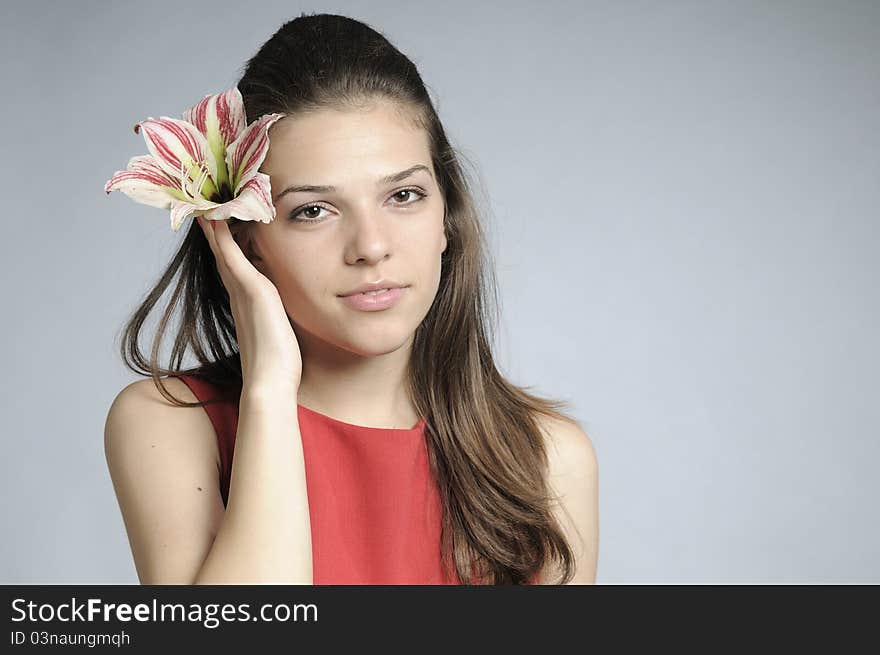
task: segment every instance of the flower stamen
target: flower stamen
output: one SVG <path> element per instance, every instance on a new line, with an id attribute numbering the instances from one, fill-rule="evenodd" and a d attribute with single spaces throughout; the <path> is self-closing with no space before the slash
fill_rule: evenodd
<path id="1" fill-rule="evenodd" d="M 192 162 L 187 172 L 185 165 L 181 162 L 180 174 L 181 182 L 181 189 L 188 199 L 194 200 L 198 197 L 203 199 L 202 192 L 205 185 L 208 181 L 210 177 L 210 170 L 205 161 Z M 198 169 L 198 173 L 193 177 L 196 168 Z"/>

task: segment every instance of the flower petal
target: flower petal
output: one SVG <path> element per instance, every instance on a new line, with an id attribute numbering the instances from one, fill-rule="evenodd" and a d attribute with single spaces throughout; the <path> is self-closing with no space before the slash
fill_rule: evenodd
<path id="1" fill-rule="evenodd" d="M 194 125 L 211 141 L 213 130 L 222 141 L 224 149 L 237 138 L 246 127 L 246 116 L 242 97 L 237 87 L 234 87 L 220 94 L 207 95 L 198 104 L 184 112 L 183 120 Z"/>
<path id="2" fill-rule="evenodd" d="M 240 193 L 232 200 L 217 206 L 203 213 L 204 218 L 211 220 L 225 220 L 232 217 L 245 221 L 257 221 L 269 224 L 275 217 L 275 209 L 271 199 L 270 179 L 268 175 L 257 172 L 245 184 Z"/>
<path id="3" fill-rule="evenodd" d="M 230 175 L 233 192 L 234 196 L 255 176 L 268 151 L 269 143 L 268 130 L 270 126 L 285 115 L 280 113 L 264 115 L 247 126 L 234 142 L 230 144 L 226 153 L 226 162 Z"/>
<path id="4" fill-rule="evenodd" d="M 198 204 L 187 201 L 174 200 L 171 204 L 171 212 L 170 217 L 172 230 L 177 232 L 186 218 L 191 215 L 194 217 L 206 214 L 212 209 L 221 205 L 208 201 L 204 201 Z"/>
<path id="5" fill-rule="evenodd" d="M 226 148 L 246 129 L 246 117 L 243 99 L 239 90 L 236 86 L 222 93 L 207 95 L 196 105 L 183 113 L 183 120 L 196 126 L 206 137 L 210 150 L 216 162 L 217 174 L 217 188 L 228 182 L 225 160 Z"/>
<path id="6" fill-rule="evenodd" d="M 217 180 L 217 167 L 214 157 L 210 155 L 207 139 L 194 124 L 164 116 L 159 119 L 148 118 L 135 126 L 135 131 L 142 129 L 149 152 L 165 172 L 178 179 L 189 173 L 193 166 L 205 165 L 209 172 L 212 185 Z"/>
<path id="7" fill-rule="evenodd" d="M 168 209 L 176 198 L 182 200 L 184 196 L 180 188 L 180 181 L 174 177 L 169 175 L 159 166 L 157 161 L 151 155 L 141 155 L 130 158 L 126 170 L 116 172 L 106 183 L 104 189 L 107 194 L 115 190 L 121 191 L 139 203 L 164 209 Z"/>

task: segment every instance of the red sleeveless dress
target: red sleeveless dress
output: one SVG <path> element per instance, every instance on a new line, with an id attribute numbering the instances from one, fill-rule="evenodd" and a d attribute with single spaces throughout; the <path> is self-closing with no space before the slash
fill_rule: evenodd
<path id="1" fill-rule="evenodd" d="M 311 527 L 314 585 L 420 585 L 463 584 L 453 571 L 451 579 L 444 575 L 440 557 L 441 501 L 438 489 L 430 470 L 424 432 L 425 418 L 409 429 L 372 428 L 342 422 L 298 404 L 298 417 L 302 441 Z M 220 489 L 225 507 L 228 500 L 231 470 L 238 420 L 238 397 L 204 406 L 217 434 L 221 465 Z M 181 379 L 200 401 L 220 397 L 220 389 L 203 379 L 189 375 L 180 375 Z"/>
<path id="2" fill-rule="evenodd" d="M 430 472 L 424 433 L 425 418 L 409 429 L 373 428 L 344 423 L 298 404 L 298 416 L 302 441 L 311 526 L 314 584 L 351 585 L 460 584 L 458 577 L 444 578 L 440 557 L 441 504 L 439 494 Z M 238 399 L 204 406 L 217 434 L 221 464 L 220 485 L 224 506 L 227 502 L 238 419 Z M 200 401 L 216 397 L 217 388 L 204 379 L 182 374 L 181 379 Z"/>

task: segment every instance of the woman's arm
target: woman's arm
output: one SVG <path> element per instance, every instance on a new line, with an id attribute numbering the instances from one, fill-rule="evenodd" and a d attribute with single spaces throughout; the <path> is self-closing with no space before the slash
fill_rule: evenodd
<path id="1" fill-rule="evenodd" d="M 312 584 L 311 536 L 302 449 L 294 391 L 245 389 L 241 394 L 237 438 L 226 511 L 218 487 L 216 434 L 203 408 L 172 407 L 157 391 L 151 379 L 133 383 L 121 391 L 111 406 L 105 426 L 105 451 L 141 584 Z M 170 377 L 164 382 L 177 397 L 196 400 L 183 382 Z"/>
<path id="2" fill-rule="evenodd" d="M 313 584 L 311 532 L 301 435 L 299 429 L 295 389 L 254 390 L 245 388 L 241 396 L 238 427 L 226 513 L 213 546 L 195 580 L 196 584 Z"/>

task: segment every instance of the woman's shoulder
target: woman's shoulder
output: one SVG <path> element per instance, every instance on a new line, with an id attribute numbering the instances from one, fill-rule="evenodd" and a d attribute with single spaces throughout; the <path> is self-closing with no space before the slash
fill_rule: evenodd
<path id="1" fill-rule="evenodd" d="M 219 461 L 216 431 L 206 411 L 200 406 L 189 407 L 176 405 L 164 397 L 151 377 L 129 383 L 117 393 L 108 411 L 104 427 L 105 449 L 109 452 L 147 448 L 154 449 L 160 445 L 178 449 L 185 449 L 197 457 L 208 457 L 212 460 Z M 176 377 L 161 378 L 164 385 L 171 395 L 181 401 L 192 403 L 200 400 L 184 381 Z"/>
<path id="2" fill-rule="evenodd" d="M 537 418 L 541 431 L 551 468 L 551 472 L 558 475 L 573 468 L 579 471 L 595 467 L 596 463 L 596 457 L 592 439 L 575 419 L 567 417 L 553 417 L 539 414 Z"/>
<path id="3" fill-rule="evenodd" d="M 578 422 L 572 419 L 542 417 L 539 421 L 544 438 L 548 462 L 547 470 L 548 484 L 558 501 L 553 506 L 553 513 L 573 551 L 575 559 L 575 573 L 569 584 L 591 584 L 595 582 L 598 551 L 598 463 L 592 440 Z M 551 564 L 541 574 L 541 580 L 556 580 L 559 574 Z"/>
<path id="4" fill-rule="evenodd" d="M 131 382 L 122 388 L 115 397 L 111 407 L 123 404 L 127 406 L 133 405 L 147 411 L 158 406 L 168 406 L 172 407 L 176 406 L 163 396 L 152 378 L 146 378 Z M 162 383 L 171 394 L 180 400 L 191 403 L 200 401 L 195 394 L 182 378 L 169 376 L 161 379 Z"/>

